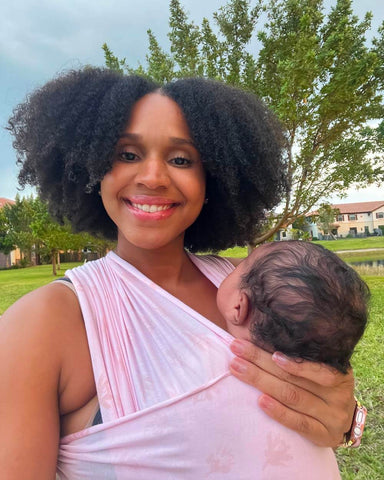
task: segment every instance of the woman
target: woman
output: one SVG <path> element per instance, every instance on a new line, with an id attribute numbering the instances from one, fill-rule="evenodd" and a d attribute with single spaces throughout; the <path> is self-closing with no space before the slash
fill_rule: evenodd
<path id="1" fill-rule="evenodd" d="M 195 79 L 180 80 L 162 88 L 140 77 L 124 77 L 106 70 L 85 68 L 58 78 L 40 89 L 15 111 L 10 123 L 22 167 L 19 181 L 35 185 L 57 219 L 67 217 L 75 228 L 117 239 L 116 251 L 97 263 L 68 273 L 72 289 L 56 281 L 23 297 L 3 315 L 0 342 L 0 462 L 4 478 L 11 479 L 45 479 L 54 478 L 59 450 L 59 470 L 64 478 L 155 478 L 143 475 L 142 453 L 154 437 L 155 441 L 147 462 L 161 442 L 151 430 L 141 445 L 135 436 L 160 421 L 157 436 L 168 432 L 184 448 L 192 447 L 179 433 L 204 434 L 202 423 L 198 430 L 185 411 L 182 424 L 163 419 L 156 409 L 159 404 L 166 411 L 173 398 L 184 399 L 204 416 L 208 410 L 196 408 L 204 385 L 219 379 L 237 381 L 226 373 L 230 339 L 216 305 L 216 287 L 233 266 L 226 260 L 192 256 L 185 251 L 219 250 L 255 237 L 265 211 L 278 203 L 287 187 L 281 136 L 277 124 L 263 104 L 250 95 L 214 82 Z M 266 393 L 254 400 L 269 416 L 320 446 L 337 446 L 350 427 L 354 408 L 352 375 L 337 374 L 320 365 L 291 362 L 279 353 L 272 356 L 246 342 L 236 341 L 230 346 L 237 357 L 231 362 L 231 374 Z M 188 478 L 194 467 L 161 457 L 153 466 L 157 478 Z M 224 461 L 208 455 L 206 475 L 215 479 L 231 471 L 232 478 L 240 478 L 232 468 L 235 461 L 224 448 Z M 113 428 L 123 424 L 134 430 L 123 434 Z M 130 474 L 137 467 L 132 477 L 126 477 L 123 462 L 130 463 Z M 226 430 L 231 437 L 238 434 L 239 424 Z M 168 465 L 169 476 L 160 477 L 160 466 Z M 232 404 L 241 403 L 241 394 L 233 393 Z M 150 426 L 141 423 L 155 410 Z M 143 335 L 134 330 L 145 325 L 147 329 Z M 237 382 L 249 392 L 254 392 L 248 385 Z M 100 406 L 102 419 L 95 422 Z M 167 326 L 163 339 L 160 327 Z"/>

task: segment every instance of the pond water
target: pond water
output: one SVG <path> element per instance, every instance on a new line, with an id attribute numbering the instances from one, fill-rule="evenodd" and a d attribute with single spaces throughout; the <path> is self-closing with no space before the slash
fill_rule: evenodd
<path id="1" fill-rule="evenodd" d="M 369 266 L 373 267 L 384 266 L 384 259 L 375 259 L 377 260 L 372 260 L 360 261 L 356 262 L 352 261 L 346 262 L 348 263 L 355 266 Z"/>

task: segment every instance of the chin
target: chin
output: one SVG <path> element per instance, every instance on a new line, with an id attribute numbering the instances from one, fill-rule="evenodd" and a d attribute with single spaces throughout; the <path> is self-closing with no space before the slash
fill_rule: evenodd
<path id="1" fill-rule="evenodd" d="M 125 248 L 129 249 L 132 248 L 145 250 L 149 251 L 153 251 L 168 248 L 166 247 L 178 248 L 183 249 L 184 245 L 184 233 L 172 238 L 167 235 L 159 235 L 159 233 L 153 232 L 153 235 L 148 234 L 148 231 L 142 233 L 137 235 L 132 236 L 128 231 L 126 235 L 121 231 L 119 231 L 119 236 L 118 243 L 121 248 L 125 249 Z"/>

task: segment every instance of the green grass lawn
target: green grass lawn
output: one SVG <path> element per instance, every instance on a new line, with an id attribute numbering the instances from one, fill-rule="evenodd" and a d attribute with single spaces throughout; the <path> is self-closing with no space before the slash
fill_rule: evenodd
<path id="1" fill-rule="evenodd" d="M 226 250 L 219 252 L 219 255 L 226 257 L 233 258 L 242 258 L 246 257 L 248 253 L 247 254 L 248 251 L 246 247 L 233 247 L 235 248 L 230 248 Z"/>
<path id="2" fill-rule="evenodd" d="M 354 238 L 346 239 L 342 239 L 327 241 L 316 241 L 313 242 L 322 245 L 328 249 L 332 251 L 354 250 L 367 249 L 376 249 L 384 248 L 384 236 L 379 237 Z"/>
<path id="3" fill-rule="evenodd" d="M 383 320 L 384 300 L 384 276 L 363 277 L 368 284 L 372 294 L 369 325 L 362 340 L 358 345 L 352 361 L 356 379 L 356 396 L 361 399 L 368 410 L 367 424 L 361 447 L 357 449 L 338 450 L 337 456 L 343 480 L 384 480 L 384 351 L 384 324 Z"/>
<path id="4" fill-rule="evenodd" d="M 52 265 L 46 265 L 21 269 L 16 269 L 0 270 L 0 290 L 1 294 L 0 299 L 0 315 L 4 312 L 7 307 L 13 303 L 19 298 L 25 294 L 33 290 L 54 280 L 54 279 L 64 275 L 64 273 L 68 268 L 72 268 L 79 264 L 71 263 L 63 263 L 60 270 L 57 271 L 57 277 L 52 276 Z"/>
<path id="5" fill-rule="evenodd" d="M 338 256 L 346 262 L 348 263 L 355 262 L 362 262 L 378 260 L 383 260 L 384 258 L 384 250 L 376 250 L 373 252 L 361 252 L 357 251 L 342 253 L 338 253 Z"/>
<path id="6" fill-rule="evenodd" d="M 374 260 L 384 257 L 384 236 L 380 237 L 375 237 L 343 239 L 328 241 L 316 241 L 312 243 L 319 244 L 332 251 L 364 250 L 365 249 L 378 249 L 378 252 L 350 252 L 340 255 L 343 259 L 351 257 L 359 257 L 355 261 Z M 247 256 L 247 247 L 234 247 L 221 252 L 220 253 L 222 256 L 238 258 Z M 383 252 L 379 250 L 383 248 Z"/>
<path id="7" fill-rule="evenodd" d="M 364 278 L 371 290 L 372 296 L 369 325 L 363 339 L 358 345 L 352 361 L 354 368 L 356 380 L 356 393 L 368 409 L 368 419 L 362 445 L 359 449 L 338 450 L 337 455 L 343 480 L 384 480 L 384 337 L 384 324 L 383 320 L 384 302 L 384 276 L 368 276 Z M 7 307 L 23 294 L 49 282 L 53 280 L 51 265 L 14 270 L 0 271 L 0 291 L 2 292 L 0 300 L 0 313 L 4 312 Z M 226 252 L 226 256 L 246 256 L 246 249 L 232 249 Z M 66 269 L 74 266 L 77 264 L 63 264 L 58 275 L 63 275 Z"/>

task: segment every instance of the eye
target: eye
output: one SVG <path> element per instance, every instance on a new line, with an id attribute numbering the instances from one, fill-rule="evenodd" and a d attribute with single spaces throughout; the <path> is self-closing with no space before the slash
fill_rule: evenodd
<path id="1" fill-rule="evenodd" d="M 119 154 L 119 158 L 121 161 L 128 162 L 133 162 L 137 160 L 138 158 L 138 157 L 135 153 L 127 151 L 125 151 L 120 153 Z"/>
<path id="2" fill-rule="evenodd" d="M 178 167 L 188 167 L 193 163 L 190 159 L 183 157 L 176 157 L 174 158 L 169 162 Z"/>

